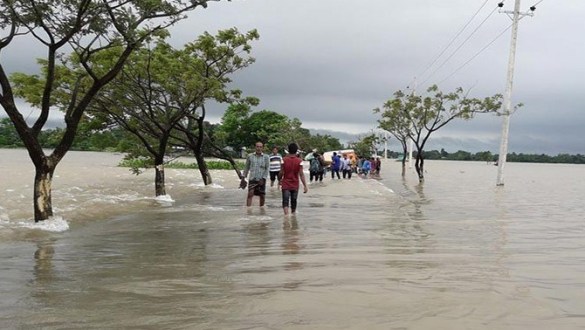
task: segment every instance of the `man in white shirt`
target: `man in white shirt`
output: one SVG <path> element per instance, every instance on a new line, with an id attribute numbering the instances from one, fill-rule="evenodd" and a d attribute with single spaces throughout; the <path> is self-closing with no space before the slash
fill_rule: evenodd
<path id="1" fill-rule="evenodd" d="M 278 147 L 274 146 L 272 150 L 272 154 L 269 157 L 269 171 L 270 175 L 271 187 L 273 187 L 276 180 L 278 180 L 278 185 L 280 185 L 280 178 L 278 178 L 278 175 L 281 169 L 281 165 L 283 161 L 282 157 L 278 152 Z"/>

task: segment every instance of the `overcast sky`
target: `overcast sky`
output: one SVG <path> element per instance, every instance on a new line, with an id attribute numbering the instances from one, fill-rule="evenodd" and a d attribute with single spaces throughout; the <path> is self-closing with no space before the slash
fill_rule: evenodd
<path id="1" fill-rule="evenodd" d="M 254 44 L 253 54 L 257 62 L 234 76 L 234 86 L 261 99 L 260 109 L 268 109 L 300 119 L 307 128 L 336 130 L 351 133 L 365 133 L 375 128 L 378 117 L 371 110 L 381 106 L 397 89 L 415 88 L 422 94 L 429 85 L 436 84 L 444 91 L 451 91 L 458 86 L 471 90 L 471 96 L 482 97 L 505 91 L 511 34 L 511 17 L 495 9 L 499 1 L 485 0 L 401 1 L 373 0 L 235 0 L 233 2 L 213 3 L 206 10 L 195 12 L 173 30 L 173 39 L 180 43 L 193 39 L 198 32 L 236 27 L 241 31 L 257 28 L 261 39 Z M 581 132 L 585 122 L 585 23 L 585 0 L 522 0 L 521 12 L 530 12 L 529 7 L 536 4 L 534 15 L 521 18 L 519 28 L 512 102 L 526 105 L 511 117 L 509 151 L 531 153 L 585 153 L 585 135 Z M 502 118 L 485 115 L 474 119 L 451 124 L 431 136 L 432 147 L 444 147 L 449 151 L 499 151 Z M 512 11 L 515 1 L 506 0 L 502 9 Z M 223 108 L 211 113 L 210 118 L 220 118 Z"/>
<path id="2" fill-rule="evenodd" d="M 496 10 L 499 0 L 408 0 L 402 1 L 380 0 L 225 0 L 192 13 L 172 29 L 172 43 L 178 47 L 195 39 L 203 30 L 214 34 L 217 30 L 236 27 L 242 32 L 254 29 L 259 30 L 260 40 L 253 43 L 252 55 L 257 62 L 235 75 L 232 87 L 242 89 L 246 95 L 259 97 L 261 102 L 257 110 L 267 109 L 300 119 L 306 128 L 331 130 L 354 134 L 366 133 L 376 128 L 378 116 L 372 113 L 372 109 L 379 107 L 397 90 L 413 88 L 421 95 L 429 85 L 438 84 L 440 89 L 447 92 L 459 87 L 470 90 L 472 98 L 504 93 L 511 38 L 511 17 Z M 582 129 L 585 124 L 585 22 L 585 0 L 522 0 L 521 12 L 529 12 L 529 7 L 536 4 L 534 15 L 520 19 L 512 102 L 525 105 L 511 117 L 509 152 L 544 153 L 555 155 L 559 153 L 585 154 L 585 138 Z M 428 149 L 480 151 L 499 152 L 502 118 L 484 114 L 472 120 L 455 122 L 433 134 Z M 218 121 L 226 107 L 213 107 L 208 115 L 209 120 Z M 514 0 L 505 0 L 503 10 L 513 10 Z M 391 150 L 401 150 L 396 141 L 391 141 Z"/>

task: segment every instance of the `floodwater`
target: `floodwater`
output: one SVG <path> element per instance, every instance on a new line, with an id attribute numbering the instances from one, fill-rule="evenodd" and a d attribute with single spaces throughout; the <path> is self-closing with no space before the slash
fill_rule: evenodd
<path id="1" fill-rule="evenodd" d="M 585 165 L 526 164 L 508 163 L 505 170 L 505 187 L 495 187 L 497 167 L 481 162 L 426 161 L 426 181 L 420 185 L 411 168 L 403 180 L 399 163 L 389 159 L 382 164 L 382 180 L 365 179 L 330 180 L 310 185 L 309 193 L 300 195 L 298 215 L 286 218 L 282 213 L 279 190 L 269 189 L 265 208 L 243 206 L 246 198 L 233 171 L 213 171 L 214 184 L 205 188 L 196 170 L 166 170 L 167 198 L 154 199 L 154 174 L 150 170 L 136 177 L 128 169 L 115 166 L 122 156 L 108 153 L 70 152 L 56 170 L 53 189 L 54 219 L 37 224 L 32 221 L 33 168 L 24 150 L 0 150 L 0 328 L 5 329 L 346 329 L 585 329 L 585 208 L 583 204 Z"/>

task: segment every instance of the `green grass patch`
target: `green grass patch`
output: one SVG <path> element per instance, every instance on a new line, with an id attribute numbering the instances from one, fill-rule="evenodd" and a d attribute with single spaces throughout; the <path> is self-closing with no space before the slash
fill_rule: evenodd
<path id="1" fill-rule="evenodd" d="M 117 165 L 120 167 L 127 167 L 135 169 L 143 168 L 142 169 L 155 167 L 151 158 L 133 158 L 131 159 L 124 159 Z M 211 161 L 206 161 L 209 170 L 229 170 L 233 169 L 231 164 L 227 161 L 219 160 L 215 160 Z M 199 169 L 197 163 L 188 163 L 177 161 L 172 161 L 165 164 L 165 168 L 178 169 Z M 245 163 L 241 161 L 236 161 L 237 166 L 241 170 L 243 170 Z"/>

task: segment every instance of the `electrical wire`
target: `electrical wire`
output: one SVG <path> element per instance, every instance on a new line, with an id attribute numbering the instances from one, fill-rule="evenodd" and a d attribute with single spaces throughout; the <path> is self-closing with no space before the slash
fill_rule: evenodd
<path id="1" fill-rule="evenodd" d="M 458 52 L 467 42 L 479 29 L 495 12 L 498 8 L 499 7 L 495 7 L 485 19 L 480 23 L 464 41 L 448 56 L 446 60 L 429 75 L 421 84 L 422 85 L 435 75 L 435 73 L 440 69 Z"/>
<path id="2" fill-rule="evenodd" d="M 472 16 L 467 22 L 451 40 L 442 50 L 435 58 L 419 75 L 419 77 L 424 75 L 438 60 L 445 52 L 455 41 L 463 32 L 478 14 L 485 6 L 489 0 L 485 0 L 483 4 L 480 7 Z"/>
<path id="3" fill-rule="evenodd" d="M 467 61 L 462 65 L 455 70 L 449 75 L 440 81 L 439 84 L 440 84 L 452 77 L 454 75 L 478 56 L 483 52 L 497 40 L 507 31 L 511 28 L 513 24 L 510 24 L 509 26 L 500 33 L 490 42 L 474 55 Z"/>
<path id="4" fill-rule="evenodd" d="M 539 4 L 545 0 L 541 0 L 539 1 L 530 7 L 535 7 Z"/>

